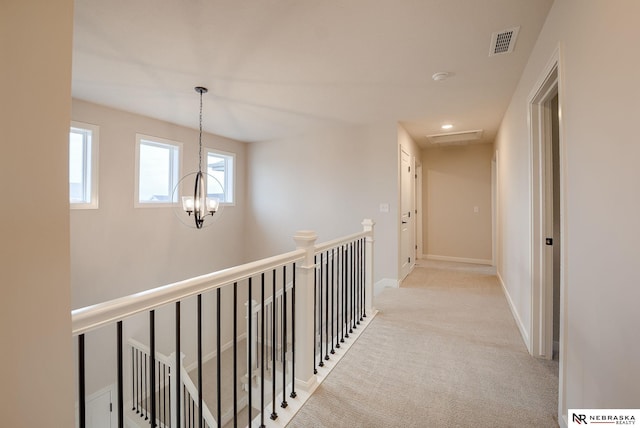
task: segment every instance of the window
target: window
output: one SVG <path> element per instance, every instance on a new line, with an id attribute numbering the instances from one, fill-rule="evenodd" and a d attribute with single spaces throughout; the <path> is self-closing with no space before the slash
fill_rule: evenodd
<path id="1" fill-rule="evenodd" d="M 177 202 L 178 195 L 173 192 L 180 178 L 180 158 L 181 144 L 159 138 L 136 134 L 136 154 L 137 160 L 136 189 L 137 187 L 136 206 L 147 206 L 170 205 Z"/>
<path id="2" fill-rule="evenodd" d="M 97 159 L 98 153 L 99 128 L 97 126 L 78 122 L 71 122 L 69 138 L 69 184 L 70 206 L 73 209 L 98 209 L 98 163 Z"/>
<path id="3" fill-rule="evenodd" d="M 218 198 L 221 203 L 234 204 L 234 172 L 235 154 L 227 153 L 207 149 L 207 178 L 207 196 L 211 198 Z"/>

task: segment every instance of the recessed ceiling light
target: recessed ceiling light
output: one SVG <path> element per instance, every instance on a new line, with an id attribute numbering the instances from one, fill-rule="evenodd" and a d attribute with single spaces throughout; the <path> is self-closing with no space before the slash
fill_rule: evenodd
<path id="1" fill-rule="evenodd" d="M 452 124 L 443 124 L 441 127 L 441 129 L 446 130 L 454 128 Z"/>

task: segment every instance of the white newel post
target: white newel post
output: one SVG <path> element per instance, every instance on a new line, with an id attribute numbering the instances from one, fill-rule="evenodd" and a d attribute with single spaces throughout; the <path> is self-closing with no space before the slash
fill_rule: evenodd
<path id="1" fill-rule="evenodd" d="M 316 383 L 313 364 L 314 342 L 314 326 L 313 321 L 315 310 L 314 306 L 315 244 L 318 235 L 312 231 L 298 231 L 293 238 L 298 249 L 303 249 L 306 253 L 303 262 L 296 266 L 297 271 L 296 294 L 295 337 L 295 352 L 296 356 L 295 367 L 296 386 L 304 390 L 310 390 Z"/>
<path id="2" fill-rule="evenodd" d="M 373 249 L 374 247 L 374 228 L 375 222 L 370 219 L 364 219 L 362 223 L 363 231 L 367 233 L 365 248 L 365 309 L 366 313 L 372 316 L 374 308 L 373 305 L 374 279 L 373 275 L 374 273 L 373 269 L 374 253 Z"/>

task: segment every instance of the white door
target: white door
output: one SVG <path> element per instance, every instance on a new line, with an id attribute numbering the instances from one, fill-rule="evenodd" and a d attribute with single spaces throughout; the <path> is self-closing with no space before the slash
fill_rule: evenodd
<path id="1" fill-rule="evenodd" d="M 112 407 L 111 394 L 111 390 L 108 390 L 96 396 L 95 396 L 86 403 L 86 426 L 93 428 L 111 428 L 111 413 Z"/>
<path id="2" fill-rule="evenodd" d="M 401 148 L 400 177 L 401 175 L 400 208 L 401 212 L 400 219 L 401 219 L 400 232 L 401 236 L 400 241 L 400 278 L 403 279 L 408 275 L 415 263 L 415 235 L 414 228 L 415 224 L 414 201 L 415 196 L 413 186 L 415 173 L 410 155 Z"/>

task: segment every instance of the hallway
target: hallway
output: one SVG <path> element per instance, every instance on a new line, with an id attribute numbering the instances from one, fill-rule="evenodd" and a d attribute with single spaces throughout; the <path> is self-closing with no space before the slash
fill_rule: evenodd
<path id="1" fill-rule="evenodd" d="M 535 359 L 528 354 L 492 268 L 479 265 L 422 261 L 407 278 L 400 289 L 385 288 L 374 300 L 379 313 L 344 358 L 325 380 L 288 426 L 299 427 L 551 427 L 557 426 L 558 362 Z"/>

